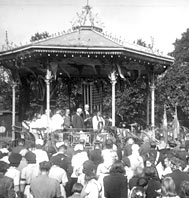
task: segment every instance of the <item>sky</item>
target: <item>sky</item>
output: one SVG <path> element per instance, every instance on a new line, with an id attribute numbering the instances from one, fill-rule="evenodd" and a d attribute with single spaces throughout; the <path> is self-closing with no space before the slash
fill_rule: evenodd
<path id="1" fill-rule="evenodd" d="M 154 47 L 158 49 L 166 54 L 174 49 L 173 43 L 177 38 L 181 38 L 181 34 L 189 27 L 189 0 L 89 0 L 89 5 L 93 8 L 93 12 L 98 14 L 98 16 L 104 25 L 104 30 L 119 38 L 120 37 L 124 40 L 131 42 L 140 38 L 150 44 L 152 37 L 154 40 Z M 8 40 L 18 45 L 29 43 L 30 38 L 37 32 L 42 32 L 46 31 L 52 34 L 64 31 L 71 28 L 71 21 L 76 18 L 76 12 L 80 13 L 83 6 L 87 5 L 87 0 L 0 0 L 0 50 L 5 41 L 5 32 L 8 31 Z"/>

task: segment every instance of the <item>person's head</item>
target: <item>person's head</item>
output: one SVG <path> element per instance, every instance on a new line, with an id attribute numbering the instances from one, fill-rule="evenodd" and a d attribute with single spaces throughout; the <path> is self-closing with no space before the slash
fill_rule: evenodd
<path id="1" fill-rule="evenodd" d="M 128 167 L 132 166 L 131 165 L 129 158 L 127 156 L 123 156 L 122 161 L 124 165 L 124 166 Z"/>
<path id="2" fill-rule="evenodd" d="M 64 140 L 64 144 L 67 148 L 71 146 L 71 144 L 69 140 Z"/>
<path id="3" fill-rule="evenodd" d="M 189 198 L 189 181 L 186 181 L 182 182 L 182 183 L 180 187 L 181 191 L 180 189 L 180 198 Z"/>
<path id="4" fill-rule="evenodd" d="M 102 115 L 101 111 L 97 111 L 97 116 L 101 116 Z"/>
<path id="5" fill-rule="evenodd" d="M 94 144 L 94 149 L 101 149 L 101 142 L 99 141 L 95 141 Z"/>
<path id="6" fill-rule="evenodd" d="M 144 135 L 143 142 L 144 140 L 144 144 L 145 142 L 149 142 L 149 137 L 145 136 Z"/>
<path id="7" fill-rule="evenodd" d="M 67 148 L 67 147 L 64 142 L 58 142 L 57 141 L 56 146 L 59 152 L 64 153 L 66 152 Z"/>
<path id="8" fill-rule="evenodd" d="M 126 141 L 126 145 L 131 145 L 135 143 L 133 138 L 131 137 L 129 137 Z"/>
<path id="9" fill-rule="evenodd" d="M 77 114 L 81 115 L 82 111 L 81 107 L 80 109 L 79 107 L 76 112 L 77 112 Z"/>
<path id="10" fill-rule="evenodd" d="M 70 115 L 70 109 L 66 109 L 65 114 L 66 115 Z"/>
<path id="11" fill-rule="evenodd" d="M 36 148 L 38 149 L 42 149 L 43 145 L 44 145 L 44 141 L 41 139 L 36 139 L 35 144 Z"/>
<path id="12" fill-rule="evenodd" d="M 164 164 L 166 168 L 169 167 L 171 167 L 171 162 L 169 158 L 167 156 L 164 160 Z"/>
<path id="13" fill-rule="evenodd" d="M 132 188 L 130 197 L 133 198 L 145 198 L 145 192 L 144 188 L 140 187 L 133 187 L 133 190 Z"/>
<path id="14" fill-rule="evenodd" d="M 138 144 L 134 144 L 131 146 L 132 152 L 132 154 L 138 154 L 139 152 L 140 147 L 139 146 Z"/>
<path id="15" fill-rule="evenodd" d="M 184 168 L 185 164 L 183 161 L 176 157 L 172 157 L 174 158 L 171 158 L 171 168 L 174 170 L 178 169 L 181 170 Z"/>
<path id="16" fill-rule="evenodd" d="M 9 166 L 6 162 L 2 161 L 0 161 L 0 173 L 2 173 L 4 175 L 6 172 Z"/>
<path id="17" fill-rule="evenodd" d="M 105 141 L 105 145 L 106 149 L 112 149 L 113 147 L 113 143 L 112 139 L 108 139 Z"/>
<path id="18" fill-rule="evenodd" d="M 89 105 L 87 104 L 85 104 L 84 109 L 87 111 L 89 111 Z"/>
<path id="19" fill-rule="evenodd" d="M 154 162 L 153 158 L 150 158 L 150 157 L 146 159 L 145 162 L 145 167 L 151 167 L 154 163 Z"/>
<path id="20" fill-rule="evenodd" d="M 18 153 L 11 153 L 9 156 L 8 161 L 9 159 L 10 165 L 10 166 L 17 167 L 18 167 L 22 158 L 22 156 Z"/>
<path id="21" fill-rule="evenodd" d="M 56 156 L 52 156 L 50 159 L 50 163 L 51 161 L 52 165 L 55 165 L 60 167 L 61 165 L 61 161 L 62 163 L 61 158 L 59 155 L 54 155 Z"/>
<path id="22" fill-rule="evenodd" d="M 72 193 L 79 193 L 80 194 L 83 188 L 83 185 L 79 183 L 75 183 L 72 188 Z"/>
<path id="23" fill-rule="evenodd" d="M 41 173 L 47 173 L 48 174 L 50 169 L 52 165 L 50 161 L 44 161 L 39 164 L 39 168 Z"/>
<path id="24" fill-rule="evenodd" d="M 170 177 L 165 177 L 162 181 L 161 188 L 161 192 L 163 196 L 168 196 L 166 197 L 174 196 L 176 195 L 175 188 L 175 184 L 172 178 Z"/>
<path id="25" fill-rule="evenodd" d="M 24 146 L 25 144 L 25 140 L 22 138 L 21 137 L 18 141 L 18 146 Z"/>
<path id="26" fill-rule="evenodd" d="M 138 177 L 143 177 L 144 175 L 144 171 L 143 167 L 137 166 L 139 167 L 136 167 L 134 171 L 134 175 Z"/>
<path id="27" fill-rule="evenodd" d="M 29 165 L 30 164 L 35 164 L 36 162 L 36 157 L 35 153 L 34 153 L 30 151 L 28 151 L 25 156 L 25 158 Z"/>
<path id="28" fill-rule="evenodd" d="M 114 173 L 112 174 L 118 173 L 123 174 L 124 176 L 125 172 L 124 166 L 122 162 L 118 160 L 119 161 L 115 161 L 112 165 L 110 170 L 110 174 L 111 174 Z"/>
<path id="29" fill-rule="evenodd" d="M 85 179 L 86 181 L 90 181 L 92 179 L 96 179 L 96 167 L 93 161 L 89 160 L 88 160 L 84 162 L 83 165 L 83 172 L 85 175 Z"/>
<path id="30" fill-rule="evenodd" d="M 147 188 L 148 184 L 148 179 L 145 177 L 139 177 L 137 181 L 137 186 L 144 188 Z"/>
<path id="31" fill-rule="evenodd" d="M 155 167 L 153 166 L 149 166 L 151 167 L 145 167 L 144 172 L 145 170 L 145 176 L 148 178 L 153 178 L 157 176 L 157 172 Z"/>
<path id="32" fill-rule="evenodd" d="M 76 144 L 74 148 L 74 150 L 76 153 L 80 152 L 84 150 L 84 145 L 82 144 Z"/>

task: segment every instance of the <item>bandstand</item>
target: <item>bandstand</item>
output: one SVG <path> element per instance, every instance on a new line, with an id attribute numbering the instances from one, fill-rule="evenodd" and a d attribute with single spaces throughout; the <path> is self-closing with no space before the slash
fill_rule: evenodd
<path id="1" fill-rule="evenodd" d="M 93 83 L 102 78 L 108 79 L 112 87 L 112 126 L 115 126 L 115 108 L 116 104 L 115 97 L 115 91 L 118 78 L 123 80 L 130 77 L 133 73 L 139 76 L 146 76 L 149 83 L 151 103 L 151 118 L 149 122 L 153 128 L 155 125 L 155 79 L 157 75 L 163 73 L 174 61 L 172 57 L 163 55 L 148 48 L 124 42 L 118 38 L 114 38 L 109 34 L 105 33 L 102 28 L 96 27 L 92 22 L 83 24 L 74 27 L 68 31 L 55 34 L 47 38 L 33 42 L 32 43 L 0 52 L 0 65 L 10 69 L 13 77 L 12 94 L 12 126 L 15 126 L 15 90 L 18 86 L 22 97 L 20 98 L 21 108 L 19 108 L 21 117 L 24 118 L 23 112 L 27 112 L 27 110 L 33 106 L 28 96 L 32 94 L 35 99 L 36 103 L 41 104 L 45 107 L 48 120 L 50 119 L 51 101 L 55 92 L 57 82 L 64 78 L 68 84 L 76 78 L 81 78 L 81 89 L 83 98 L 82 105 L 89 104 L 91 111 L 94 109 L 102 109 L 102 91 L 100 87 L 97 91 Z M 91 7 L 87 5 L 85 9 L 91 10 Z M 14 130 L 11 138 L 15 139 Z"/>

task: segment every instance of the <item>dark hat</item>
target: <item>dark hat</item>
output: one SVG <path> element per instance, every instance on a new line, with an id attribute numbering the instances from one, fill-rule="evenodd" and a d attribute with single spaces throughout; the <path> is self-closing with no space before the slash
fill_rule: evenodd
<path id="1" fill-rule="evenodd" d="M 18 153 L 11 153 L 8 159 L 10 163 L 10 165 L 17 167 L 19 165 L 22 158 L 22 156 Z"/>
<path id="2" fill-rule="evenodd" d="M 129 158 L 125 156 L 125 157 L 122 158 L 122 163 L 123 161 L 124 166 L 130 167 L 131 166 Z"/>
<path id="3" fill-rule="evenodd" d="M 53 165 L 61 166 L 61 157 L 57 155 L 53 156 L 50 158 L 50 162 L 51 161 Z"/>
<path id="4" fill-rule="evenodd" d="M 6 172 L 8 168 L 8 164 L 6 162 L 2 161 L 0 161 L 0 171 L 1 173 L 5 173 Z"/>
<path id="5" fill-rule="evenodd" d="M 28 163 L 36 163 L 36 157 L 35 153 L 34 153 L 30 151 L 28 151 L 25 156 L 25 160 L 26 159 Z"/>
<path id="6" fill-rule="evenodd" d="M 52 165 L 50 161 L 44 161 L 39 164 L 41 172 L 42 171 L 49 171 Z"/>

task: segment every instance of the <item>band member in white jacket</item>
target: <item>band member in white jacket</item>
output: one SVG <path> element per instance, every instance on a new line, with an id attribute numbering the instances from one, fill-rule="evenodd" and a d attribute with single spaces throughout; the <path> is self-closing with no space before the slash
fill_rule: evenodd
<path id="1" fill-rule="evenodd" d="M 103 129 L 105 125 L 105 121 L 101 114 L 101 111 L 97 111 L 96 115 L 94 115 L 92 119 L 93 129 L 95 131 L 99 131 Z"/>

